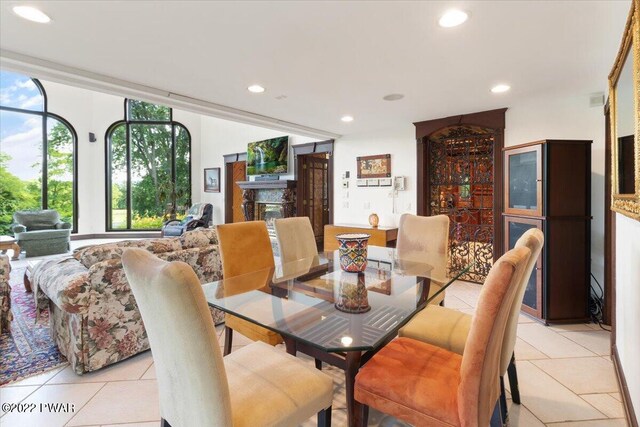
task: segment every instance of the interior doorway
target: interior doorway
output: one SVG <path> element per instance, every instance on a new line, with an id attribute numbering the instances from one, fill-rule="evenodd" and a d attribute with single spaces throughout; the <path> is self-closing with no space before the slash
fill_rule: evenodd
<path id="1" fill-rule="evenodd" d="M 494 261 L 502 252 L 502 153 L 505 109 L 456 116 L 416 123 L 418 150 L 418 215 L 446 215 L 450 218 L 449 241 L 449 269 L 457 274 L 463 266 L 473 263 L 472 268 L 460 277 L 464 280 L 483 283 Z"/>
<path id="2" fill-rule="evenodd" d="M 297 216 L 307 216 L 310 220 L 319 249 L 324 246 L 324 226 L 333 222 L 333 140 L 293 146 L 296 163 L 297 192 L 296 197 Z"/>
<path id="3" fill-rule="evenodd" d="M 232 223 L 245 221 L 244 215 L 242 209 L 242 196 L 243 190 L 238 186 L 237 182 L 247 180 L 246 173 L 246 153 L 235 153 L 224 156 L 225 162 L 225 223 Z"/>

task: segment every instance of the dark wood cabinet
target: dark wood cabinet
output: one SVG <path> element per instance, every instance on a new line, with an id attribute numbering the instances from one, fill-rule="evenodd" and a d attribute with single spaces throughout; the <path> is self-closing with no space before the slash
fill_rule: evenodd
<path id="1" fill-rule="evenodd" d="M 547 323 L 568 323 L 589 320 L 588 302 L 590 285 L 591 159 L 591 141 L 571 140 L 545 140 L 504 148 L 505 179 L 504 190 L 504 250 L 512 249 L 520 236 L 530 228 L 535 227 L 543 231 L 545 239 L 544 248 L 529 279 L 523 302 L 523 311 Z"/>

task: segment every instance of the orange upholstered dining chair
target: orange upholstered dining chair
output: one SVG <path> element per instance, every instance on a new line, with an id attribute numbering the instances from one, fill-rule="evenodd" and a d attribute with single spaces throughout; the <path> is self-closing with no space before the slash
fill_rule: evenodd
<path id="1" fill-rule="evenodd" d="M 449 308 L 430 305 L 415 316 L 399 331 L 399 336 L 416 339 L 463 355 L 472 319 L 471 315 Z M 508 372 L 513 403 L 520 404 L 520 399 L 514 353 L 520 309 L 526 289 L 544 243 L 544 236 L 541 230 L 532 227 L 524 233 L 516 242 L 515 247 L 527 247 L 531 252 L 531 256 L 528 261 L 520 281 L 516 295 L 513 301 L 503 339 L 500 365 L 501 379 L 501 395 L 502 417 L 505 423 L 507 418 L 506 397 L 503 378 Z"/>
<path id="2" fill-rule="evenodd" d="M 446 215 L 426 216 L 418 216 L 410 214 L 404 214 L 400 217 L 396 247 L 396 255 L 399 260 L 415 262 L 429 263 L 433 260 L 437 260 L 439 264 L 432 267 L 443 271 L 435 271 L 431 273 L 435 278 L 439 275 L 444 277 L 447 264 L 449 229 L 450 220 Z M 430 301 L 430 304 L 442 304 L 445 297 L 444 291 Z M 429 290 L 431 296 L 442 288 L 433 280 Z"/>
<path id="3" fill-rule="evenodd" d="M 219 245 L 223 271 L 223 278 L 226 279 L 270 268 L 275 266 L 273 253 L 265 221 L 249 221 L 239 223 L 219 225 L 216 227 L 218 235 Z M 232 348 L 233 332 L 234 330 L 255 341 L 262 341 L 271 345 L 276 345 L 284 341 L 279 334 L 232 315 L 225 314 L 225 332 L 224 355 L 230 354 Z"/>
<path id="4" fill-rule="evenodd" d="M 491 420 L 500 424 L 499 414 L 495 411 L 500 393 L 500 359 L 503 337 L 512 302 L 516 295 L 520 279 L 532 252 L 527 247 L 519 247 L 507 252 L 493 266 L 481 290 L 476 311 L 473 317 L 463 355 L 411 338 L 401 337 L 391 342 L 370 359 L 360 370 L 356 377 L 355 388 L 355 400 L 363 405 L 362 412 L 365 426 L 369 406 L 418 426 L 463 426 L 468 427 L 487 426 Z"/>

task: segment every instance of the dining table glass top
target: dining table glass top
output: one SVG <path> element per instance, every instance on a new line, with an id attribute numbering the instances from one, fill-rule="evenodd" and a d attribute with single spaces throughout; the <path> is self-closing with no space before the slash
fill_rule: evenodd
<path id="1" fill-rule="evenodd" d="M 374 350 L 393 336 L 414 314 L 439 295 L 472 265 L 467 265 L 453 273 L 448 271 L 446 255 L 421 256 L 418 260 L 398 257 L 395 249 L 369 245 L 366 269 L 360 273 L 345 272 L 340 268 L 339 251 L 321 253 L 317 256 L 298 260 L 255 272 L 205 284 L 203 288 L 209 305 L 295 340 L 328 352 L 361 351 Z"/>

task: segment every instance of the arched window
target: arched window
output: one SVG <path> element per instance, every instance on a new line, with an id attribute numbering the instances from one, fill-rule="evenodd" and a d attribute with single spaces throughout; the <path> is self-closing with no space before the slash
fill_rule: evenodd
<path id="1" fill-rule="evenodd" d="M 130 230 L 160 230 L 164 219 L 178 211 L 186 210 L 191 202 L 190 144 L 191 140 L 188 130 L 178 122 L 173 121 L 171 108 L 140 101 L 128 99 L 125 102 L 125 119 L 110 125 L 106 135 L 107 187 L 107 231 Z"/>
<path id="2" fill-rule="evenodd" d="M 47 111 L 47 98 L 44 89 L 39 81 L 20 74 L 0 70 L 0 234 L 8 234 L 14 211 L 33 209 L 56 209 L 64 220 L 73 224 L 73 232 L 77 232 L 77 135 L 72 126 L 63 118 Z"/>

